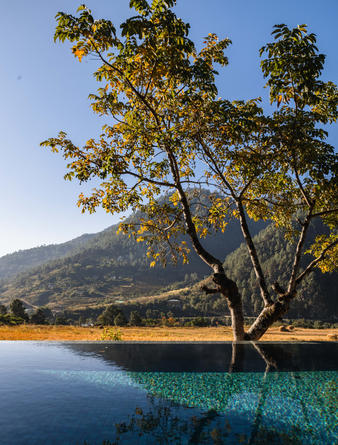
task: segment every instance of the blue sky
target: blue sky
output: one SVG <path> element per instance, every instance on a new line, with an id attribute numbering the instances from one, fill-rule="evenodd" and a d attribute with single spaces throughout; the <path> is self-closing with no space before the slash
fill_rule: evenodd
<path id="1" fill-rule="evenodd" d="M 65 162 L 62 158 L 38 146 L 42 140 L 54 136 L 61 130 L 66 131 L 75 143 L 79 144 L 100 133 L 100 128 L 107 120 L 94 115 L 89 106 L 88 94 L 95 91 L 97 86 L 92 77 L 97 62 L 89 59 L 79 64 L 69 51 L 69 45 L 54 44 L 55 13 L 62 11 L 73 13 L 83 0 L 0 0 L 2 20 L 0 29 L 1 53 L 0 85 L 1 97 L 0 117 L 1 151 L 0 177 L 1 210 L 0 229 L 0 255 L 44 244 L 63 242 L 81 234 L 96 232 L 119 221 L 119 217 L 107 214 L 102 210 L 93 215 L 82 214 L 76 204 L 78 194 L 91 188 L 94 184 L 83 186 L 62 179 L 66 171 Z M 229 37 L 233 43 L 227 53 L 230 65 L 222 71 L 218 81 L 220 96 L 230 99 L 247 99 L 259 96 L 267 97 L 267 90 L 263 89 L 264 81 L 259 66 L 258 49 L 271 39 L 270 34 L 274 23 L 285 23 L 289 26 L 306 23 L 311 31 L 317 33 L 319 50 L 327 55 L 326 68 L 322 78 L 338 82 L 338 63 L 336 45 L 338 41 L 338 0 L 292 0 L 275 1 L 271 0 L 179 0 L 175 12 L 191 25 L 191 37 L 198 45 L 209 32 L 215 32 L 221 37 Z M 129 0 L 88 0 L 86 4 L 97 18 L 110 18 L 116 26 L 130 15 Z M 334 144 L 338 137 L 338 130 L 334 128 L 329 141 Z"/>

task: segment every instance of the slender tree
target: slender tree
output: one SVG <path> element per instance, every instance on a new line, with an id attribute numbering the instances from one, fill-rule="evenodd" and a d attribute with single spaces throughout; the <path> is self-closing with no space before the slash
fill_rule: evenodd
<path id="1" fill-rule="evenodd" d="M 80 60 L 89 55 L 97 58 L 99 66 L 94 75 L 102 85 L 97 94 L 90 95 L 93 111 L 109 118 L 98 140 L 91 139 L 80 149 L 63 133 L 42 143 L 56 152 L 60 150 L 69 162 L 66 178 L 86 181 L 93 177 L 101 178 L 101 185 L 89 196 L 79 195 L 79 207 L 92 213 L 99 205 L 112 214 L 128 210 L 141 211 L 142 218 L 120 225 L 121 231 L 147 242 L 152 266 L 159 260 L 164 264 L 169 260 L 187 262 L 189 249 L 182 235 L 187 236 L 195 252 L 211 269 L 214 287 L 204 286 L 205 293 L 222 293 L 229 307 L 235 340 L 258 340 L 273 322 L 285 314 L 301 280 L 317 265 L 324 271 L 332 270 L 335 264 L 337 204 L 335 170 L 337 165 L 333 147 L 327 143 L 326 125 L 336 120 L 338 95 L 335 84 L 319 80 L 325 57 L 317 52 L 315 35 L 307 32 L 305 24 L 291 30 L 285 25 L 276 25 L 273 32 L 274 41 L 261 49 L 262 67 L 275 111 L 265 115 L 258 99 L 231 102 L 218 97 L 215 65 L 226 66 L 228 61 L 224 51 L 231 42 L 210 33 L 205 39 L 204 46 L 199 52 L 188 37 L 189 26 L 176 16 L 172 10 L 175 0 L 131 0 L 130 5 L 138 14 L 122 22 L 119 33 L 109 20 L 96 20 L 84 5 L 79 7 L 77 17 L 61 12 L 57 14 L 56 40 L 73 42 L 72 53 Z M 247 333 L 244 329 L 242 301 L 237 285 L 224 273 L 223 258 L 217 258 L 204 247 L 203 238 L 214 231 L 225 230 L 230 217 L 238 218 L 265 306 Z M 296 238 L 294 261 L 290 268 L 290 279 L 285 290 L 279 282 L 272 285 L 267 282 L 247 221 L 248 217 L 273 221 L 290 238 Z M 310 248 L 313 259 L 303 271 L 300 267 L 307 232 L 313 218 L 321 218 L 326 228 Z M 200 187 L 209 188 L 208 203 L 200 199 Z M 159 199 L 164 192 L 167 199 Z"/>

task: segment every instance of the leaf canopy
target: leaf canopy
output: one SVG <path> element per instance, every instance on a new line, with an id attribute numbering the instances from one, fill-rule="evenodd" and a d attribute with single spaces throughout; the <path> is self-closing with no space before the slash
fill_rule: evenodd
<path id="1" fill-rule="evenodd" d="M 231 101 L 218 97 L 216 66 L 225 67 L 228 63 L 225 51 L 231 42 L 228 38 L 220 39 L 212 32 L 205 38 L 203 47 L 199 52 L 189 37 L 189 27 L 171 9 L 177 2 L 168 0 L 131 0 L 130 5 L 137 13 L 121 24 L 119 33 L 109 20 L 96 20 L 89 9 L 81 5 L 77 17 L 61 12 L 57 14 L 56 40 L 73 42 L 72 51 L 79 61 L 92 54 L 100 62 L 94 76 L 101 85 L 96 94 L 90 94 L 93 112 L 108 117 L 99 140 L 90 139 L 83 147 L 76 146 L 63 132 L 43 143 L 56 151 L 61 150 L 68 163 L 67 179 L 77 178 L 81 182 L 96 176 L 102 180 L 101 185 L 89 196 L 80 195 L 79 206 L 92 213 L 100 205 L 108 212 L 117 213 L 131 209 L 143 212 L 141 224 L 121 224 L 121 230 L 135 235 L 139 241 L 147 241 L 152 261 L 182 258 L 186 261 L 188 249 L 181 235 L 188 234 L 197 253 L 212 267 L 220 262 L 203 250 L 201 238 L 214 230 L 225 230 L 229 217 L 243 218 L 244 212 L 254 219 L 272 220 L 291 237 L 301 232 L 306 218 L 319 217 L 332 229 L 309 250 L 320 257 L 319 246 L 335 244 L 337 216 L 337 157 L 333 147 L 327 141 L 327 124 L 337 121 L 337 86 L 332 82 L 323 82 L 320 78 L 326 56 L 317 52 L 315 35 L 308 32 L 305 24 L 290 30 L 285 24 L 275 26 L 272 33 L 274 41 L 261 48 L 261 65 L 275 110 L 270 116 L 264 113 L 259 99 Z M 208 203 L 199 198 L 201 187 L 209 188 Z M 329 270 L 327 263 L 322 269 Z"/>

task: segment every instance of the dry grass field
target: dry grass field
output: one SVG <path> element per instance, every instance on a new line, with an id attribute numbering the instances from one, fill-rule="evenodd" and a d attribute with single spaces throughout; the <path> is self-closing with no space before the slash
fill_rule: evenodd
<path id="1" fill-rule="evenodd" d="M 97 327 L 57 326 L 47 326 L 21 325 L 16 327 L 0 326 L 0 340 L 35 340 L 58 341 L 103 341 L 112 339 L 109 334 L 117 333 L 122 341 L 232 341 L 231 327 L 129 327 L 101 329 Z M 338 329 L 312 329 L 296 328 L 290 332 L 280 332 L 278 327 L 273 327 L 262 337 L 261 341 L 333 341 L 338 340 Z"/>

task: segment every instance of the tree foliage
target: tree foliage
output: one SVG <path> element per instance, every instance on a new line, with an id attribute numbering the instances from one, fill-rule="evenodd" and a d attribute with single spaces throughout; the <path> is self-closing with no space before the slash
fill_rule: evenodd
<path id="1" fill-rule="evenodd" d="M 79 206 L 92 212 L 100 205 L 112 214 L 130 209 L 140 210 L 144 216 L 140 223 L 132 222 L 121 225 L 121 230 L 147 242 L 152 262 L 182 259 L 186 262 L 189 249 L 182 235 L 188 235 L 197 254 L 213 270 L 216 287 L 205 292 L 222 291 L 232 312 L 235 333 L 239 339 L 244 337 L 241 301 L 236 284 L 226 277 L 221 261 L 205 248 L 202 238 L 212 231 L 225 230 L 229 216 L 238 218 L 245 238 L 265 309 L 248 333 L 248 338 L 257 338 L 278 312 L 286 310 L 301 280 L 317 265 L 324 271 L 332 270 L 337 252 L 337 235 L 334 229 L 337 217 L 336 174 L 337 163 L 334 149 L 327 141 L 326 125 L 337 120 L 337 87 L 331 82 L 323 82 L 320 78 L 325 58 L 316 48 L 316 35 L 307 32 L 305 24 L 290 30 L 286 25 L 275 25 L 273 33 L 274 41 L 261 49 L 263 75 L 266 77 L 274 112 L 266 115 L 258 99 L 230 101 L 218 97 L 216 82 L 216 66 L 226 66 L 228 62 L 225 51 L 231 42 L 212 33 L 207 36 L 200 52 L 188 37 L 189 28 L 170 8 L 177 2 L 160 0 L 149 3 L 145 1 L 130 1 L 138 14 L 122 22 L 119 33 L 109 20 L 96 20 L 84 5 L 79 8 L 77 17 L 61 12 L 57 14 L 56 40 L 73 42 L 72 53 L 80 60 L 89 55 L 95 55 L 101 63 L 94 75 L 102 86 L 97 93 L 90 95 L 94 112 L 110 118 L 98 140 L 91 139 L 80 149 L 63 132 L 43 143 L 56 151 L 61 150 L 69 163 L 66 178 L 86 181 L 93 177 L 102 179 L 101 185 L 89 196 L 80 195 Z M 285 228 L 288 238 L 297 237 L 297 245 L 286 290 L 278 284 L 274 286 L 275 300 L 261 265 L 247 222 L 247 215 L 255 219 L 271 220 L 279 227 Z M 320 217 L 330 230 L 320 235 L 309 250 L 314 256 L 313 262 L 301 274 L 299 268 L 305 240 L 311 220 Z M 208 206 L 199 203 L 199 188 L 202 184 L 211 190 Z M 166 192 L 169 201 L 157 198 Z"/>
<path id="2" fill-rule="evenodd" d="M 24 321 L 28 321 L 28 316 L 26 312 L 26 310 L 22 301 L 23 300 L 17 299 L 15 299 L 11 301 L 10 306 L 10 311 L 13 316 L 18 317 L 24 320 Z"/>

